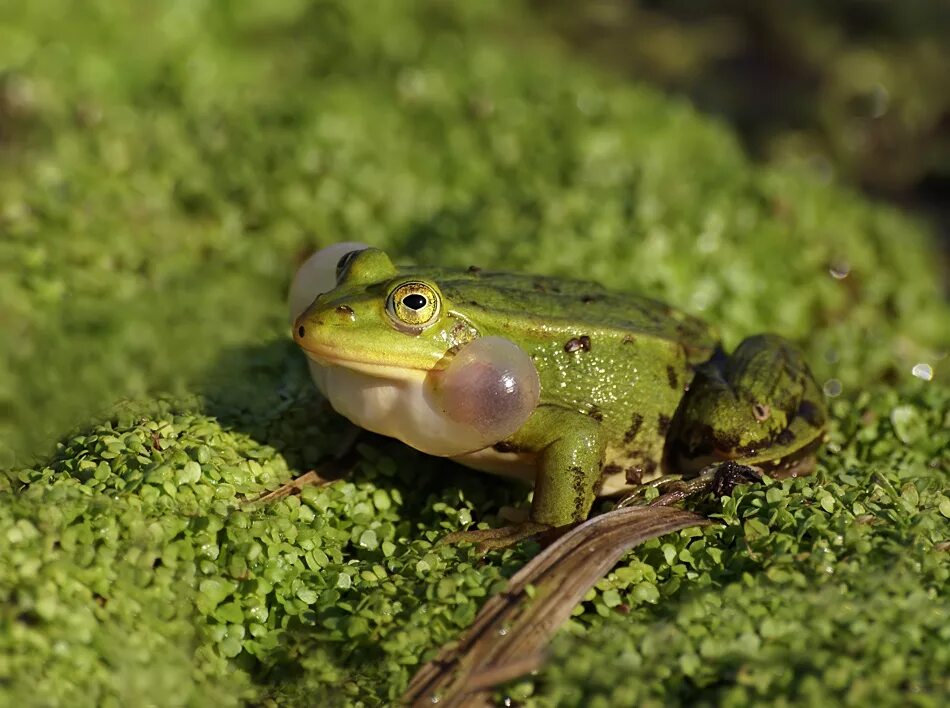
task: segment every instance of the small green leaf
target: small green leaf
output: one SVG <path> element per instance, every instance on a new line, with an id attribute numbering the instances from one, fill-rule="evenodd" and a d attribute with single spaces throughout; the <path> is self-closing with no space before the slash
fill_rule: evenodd
<path id="1" fill-rule="evenodd" d="M 368 529 L 361 534 L 359 540 L 359 545 L 368 550 L 375 550 L 378 546 L 378 540 L 375 531 Z"/>
<path id="2" fill-rule="evenodd" d="M 201 477 L 201 467 L 199 463 L 193 460 L 188 460 L 179 471 L 176 478 L 179 485 L 197 483 Z"/>

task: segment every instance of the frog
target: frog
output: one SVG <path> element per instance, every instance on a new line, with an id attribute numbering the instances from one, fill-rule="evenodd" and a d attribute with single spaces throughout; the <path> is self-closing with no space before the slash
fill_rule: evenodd
<path id="1" fill-rule="evenodd" d="M 775 333 L 749 336 L 727 355 L 715 328 L 693 315 L 646 296 L 612 290 L 585 280 L 488 270 L 477 267 L 397 266 L 383 249 L 345 242 L 318 251 L 299 269 L 290 292 L 292 337 L 306 356 L 314 383 L 337 412 L 361 428 L 397 439 L 418 450 L 482 471 L 517 479 L 534 487 L 528 517 L 499 528 L 461 530 L 448 535 L 446 542 L 475 542 L 484 550 L 504 547 L 547 533 L 561 533 L 585 521 L 599 497 L 617 497 L 672 474 L 688 478 L 720 470 L 784 476 L 810 472 L 825 433 L 827 414 L 821 391 L 798 346 Z"/>

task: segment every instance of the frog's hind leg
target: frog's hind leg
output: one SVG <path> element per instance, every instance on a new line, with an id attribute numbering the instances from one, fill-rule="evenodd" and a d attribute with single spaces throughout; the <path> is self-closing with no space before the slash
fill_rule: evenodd
<path id="1" fill-rule="evenodd" d="M 798 348 L 783 338 L 773 335 L 759 335 L 745 339 L 730 357 L 720 352 L 697 368 L 695 376 L 673 419 L 665 451 L 665 461 L 668 467 L 690 475 L 726 462 L 733 463 L 722 472 L 735 471 L 735 465 L 748 466 L 775 476 L 791 476 L 809 473 L 813 468 L 815 451 L 823 439 L 826 417 L 822 394 Z"/>

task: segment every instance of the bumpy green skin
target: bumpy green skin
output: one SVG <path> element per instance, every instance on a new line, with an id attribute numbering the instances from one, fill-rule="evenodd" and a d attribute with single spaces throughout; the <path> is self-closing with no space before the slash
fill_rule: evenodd
<path id="1" fill-rule="evenodd" d="M 520 274 L 418 267 L 397 268 L 383 251 L 371 248 L 341 258 L 336 288 L 319 296 L 294 325 L 297 341 L 306 351 L 332 350 L 335 365 L 347 366 L 348 360 L 413 371 L 436 371 L 453 352 L 479 336 L 502 336 L 516 343 L 533 358 L 541 383 L 540 404 L 518 431 L 493 446 L 498 453 L 516 453 L 531 459 L 536 469 L 531 523 L 556 528 L 586 519 L 598 492 L 652 480 L 664 472 L 695 472 L 703 466 L 727 460 L 770 467 L 787 466 L 814 449 L 823 432 L 826 417 L 820 392 L 798 349 L 778 336 L 765 335 L 746 339 L 731 358 L 718 349 L 714 332 L 703 322 L 659 302 L 630 294 L 618 294 L 588 282 Z M 386 309 L 389 295 L 408 282 L 424 283 L 438 300 L 439 314 L 421 331 L 409 331 Z"/>

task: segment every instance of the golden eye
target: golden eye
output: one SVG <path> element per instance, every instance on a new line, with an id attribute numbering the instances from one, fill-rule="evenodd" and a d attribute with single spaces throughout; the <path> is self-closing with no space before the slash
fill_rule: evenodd
<path id="1" fill-rule="evenodd" d="M 441 300 L 437 291 L 429 285 L 419 282 L 409 282 L 397 286 L 388 296 L 386 306 L 387 312 L 394 323 L 398 328 L 417 333 L 434 323 L 438 320 L 441 307 Z"/>

